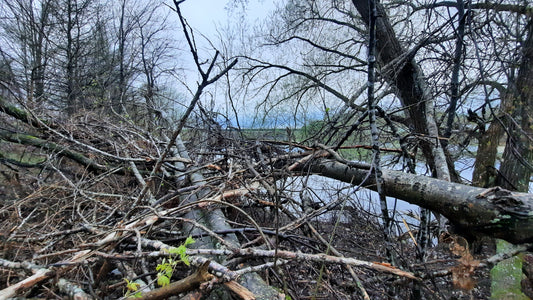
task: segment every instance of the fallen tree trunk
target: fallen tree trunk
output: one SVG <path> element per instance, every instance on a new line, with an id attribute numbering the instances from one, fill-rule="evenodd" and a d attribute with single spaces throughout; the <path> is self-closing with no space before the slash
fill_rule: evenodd
<path id="1" fill-rule="evenodd" d="M 224 214 L 220 208 L 211 208 L 207 209 L 203 208 L 193 208 L 184 217 L 198 221 L 199 223 L 212 230 L 228 230 L 232 228 L 227 221 Z M 247 273 L 240 277 L 238 281 L 255 295 L 259 299 L 275 299 L 279 298 L 279 293 L 271 287 L 256 273 Z M 191 246 L 199 249 L 217 247 L 218 241 L 214 240 L 211 236 L 207 235 L 196 239 L 196 243 Z M 198 192 L 183 198 L 182 204 L 190 204 L 198 201 L 207 196 L 210 192 L 210 188 L 204 188 Z M 177 156 L 190 159 L 188 152 L 183 143 L 180 136 L 178 136 L 175 143 L 175 149 L 177 153 L 172 153 Z M 201 229 L 192 224 L 185 223 L 182 230 L 190 235 L 198 234 L 201 235 L 206 233 Z M 199 170 L 189 174 L 189 181 L 194 184 L 200 183 L 205 184 L 205 179 Z M 236 235 L 233 233 L 227 235 L 225 239 L 228 245 L 238 250 L 241 246 Z"/>
<path id="2" fill-rule="evenodd" d="M 383 169 L 384 191 L 387 196 L 394 197 L 431 210 L 445 216 L 456 226 L 461 230 L 474 235 L 481 234 L 503 239 L 513 243 L 520 243 L 533 242 L 533 194 L 511 192 L 497 187 L 486 189 L 455 183 L 424 176 Z M 311 163 L 309 167 L 312 172 L 320 175 L 353 184 L 360 184 L 369 189 L 375 190 L 374 176 L 368 176 L 368 170 L 330 159 L 319 159 Z"/>
<path id="3" fill-rule="evenodd" d="M 106 167 L 102 165 L 80 153 L 71 150 L 61 145 L 45 140 L 39 138 L 32 135 L 19 133 L 15 133 L 0 129 L 0 140 L 4 140 L 9 142 L 16 143 L 24 145 L 30 145 L 36 147 L 42 148 L 52 153 L 58 153 L 59 155 L 67 157 L 87 167 L 88 169 L 97 173 L 107 171 Z"/>

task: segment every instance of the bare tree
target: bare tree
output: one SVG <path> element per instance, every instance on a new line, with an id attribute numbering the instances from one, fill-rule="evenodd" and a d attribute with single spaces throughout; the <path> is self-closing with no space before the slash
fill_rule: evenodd
<path id="1" fill-rule="evenodd" d="M 15 1 L 2 1 L 1 5 L 4 10 L 3 15 L 2 29 L 5 48 L 4 55 L 11 56 L 17 64 L 13 66 L 17 71 L 18 79 L 21 83 L 29 102 L 45 102 L 47 96 L 45 92 L 49 77 L 47 75 L 50 56 L 50 48 L 53 48 L 48 38 L 53 27 L 52 14 L 52 1 L 34 1 L 19 0 Z"/>
<path id="2" fill-rule="evenodd" d="M 533 117 L 531 114 L 533 107 L 533 93 L 531 89 L 533 82 L 533 19 L 530 16 L 527 27 L 527 36 L 523 45 L 518 74 L 516 78 L 516 83 L 512 83 L 512 98 L 506 118 L 508 136 L 499 175 L 496 183 L 506 188 L 525 192 L 529 191 L 530 179 L 533 172 L 533 156 L 531 149 L 533 134 L 533 129 L 531 125 L 533 121 Z"/>
<path id="3" fill-rule="evenodd" d="M 26 292 L 26 297 L 46 297 L 51 293 L 81 298 L 133 296 L 163 298 L 186 291 L 191 298 L 220 296 L 230 290 L 244 299 L 266 299 L 319 297 L 354 298 L 426 297 L 431 298 L 487 298 L 490 293 L 489 268 L 504 257 L 488 251 L 476 257 L 469 251 L 470 242 L 451 232 L 440 236 L 443 247 L 428 248 L 433 227 L 425 212 L 440 213 L 465 235 L 497 237 L 522 246 L 508 255 L 530 248 L 533 240 L 533 195 L 490 186 L 473 187 L 457 175 L 460 167 L 455 160 L 474 148 L 467 143 L 475 136 L 479 141 L 477 159 L 496 169 L 496 156 L 479 157 L 481 149 L 495 149 L 483 135 L 490 121 L 509 137 L 499 176 L 515 182 L 506 166 L 512 153 L 524 167 L 529 158 L 529 114 L 518 109 L 530 104 L 531 10 L 519 3 L 450 1 L 288 1 L 263 27 L 262 35 L 245 42 L 241 53 L 228 41 L 225 53 L 215 50 L 203 54 L 180 8 L 182 1 L 174 1 L 181 33 L 198 78 L 181 116 L 154 133 L 165 113 L 158 103 L 166 72 L 174 66 L 166 61 L 174 46 L 164 38 L 167 21 L 152 2 L 114 1 L 114 15 L 104 13 L 98 1 L 71 1 L 51 11 L 54 30 L 47 38 L 54 51 L 47 52 L 49 74 L 60 74 L 47 99 L 72 113 L 69 119 L 46 117 L 19 97 L 0 98 L 0 178 L 6 182 L 0 186 L 0 252 L 0 299 Z M 230 116 L 215 115 L 210 106 L 222 94 L 237 118 L 239 102 L 262 113 L 260 117 L 277 128 L 234 129 Z M 389 205 L 396 198 L 424 208 L 419 223 L 416 214 Z M 4 80 L 18 72 L 6 49 Z M 378 190 L 382 213 L 371 207 L 374 194 L 366 195 L 364 190 Z M 516 164 L 508 164 L 524 178 L 530 173 Z M 221 78 L 226 78 L 223 93 L 216 89 Z M 469 169 L 474 165 L 472 152 L 466 164 Z M 476 290 L 472 277 L 481 279 Z M 313 127 L 310 134 L 299 126 Z M 192 237 L 197 243 L 182 245 Z"/>

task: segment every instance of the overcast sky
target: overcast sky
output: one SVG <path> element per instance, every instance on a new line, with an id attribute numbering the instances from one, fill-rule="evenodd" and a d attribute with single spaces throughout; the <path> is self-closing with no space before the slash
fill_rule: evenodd
<path id="1" fill-rule="evenodd" d="M 198 34 L 199 32 L 206 37 L 217 46 L 217 42 L 219 39 L 219 31 L 227 28 L 229 24 L 238 20 L 244 13 L 245 19 L 245 24 L 239 24 L 250 28 L 267 17 L 275 7 L 275 3 L 283 0 L 216 0 L 188 0 L 179 5 L 184 17 L 195 32 L 196 43 L 200 51 L 200 56 L 205 55 L 210 58 L 212 54 L 208 49 L 212 48 L 207 41 Z M 199 77 L 192 60 L 187 57 L 184 59 L 186 74 L 186 81 L 191 88 Z M 243 7 L 239 2 L 245 2 L 245 10 L 243 13 Z"/>
<path id="2" fill-rule="evenodd" d="M 234 2 L 242 2 L 242 0 L 186 0 L 181 6 L 183 14 L 193 28 L 210 38 L 216 37 L 216 28 L 226 26 L 230 20 L 235 18 L 228 18 L 232 10 L 227 8 L 235 7 Z M 246 19 L 250 26 L 253 26 L 255 22 L 268 16 L 268 15 L 275 7 L 275 3 L 280 1 L 264 0 L 248 0 L 246 6 Z M 241 8 L 235 8 L 238 10 Z"/>
<path id="3" fill-rule="evenodd" d="M 252 28 L 260 22 L 267 18 L 276 7 L 276 3 L 279 3 L 285 0 L 188 0 L 180 5 L 181 12 L 191 27 L 196 31 L 196 42 L 201 55 L 211 58 L 212 52 L 207 41 L 198 35 L 198 32 L 205 36 L 218 47 L 217 42 L 220 38 L 217 29 L 220 31 L 228 27 L 231 22 L 242 22 L 240 17 L 243 15 L 243 5 L 234 6 L 235 2 L 246 2 L 244 14 L 245 17 L 244 22 L 244 27 Z M 225 96 L 226 88 L 219 94 L 215 84 L 210 89 L 210 93 L 205 93 L 201 101 L 209 104 L 209 99 L 214 99 L 220 111 L 233 119 L 227 111 Z M 185 76 L 185 81 L 189 87 L 194 92 L 199 76 L 191 59 L 187 58 L 184 60 Z M 253 107 L 248 102 L 248 107 L 244 108 L 239 108 L 239 116 L 241 124 L 246 127 L 251 126 L 254 114 Z"/>

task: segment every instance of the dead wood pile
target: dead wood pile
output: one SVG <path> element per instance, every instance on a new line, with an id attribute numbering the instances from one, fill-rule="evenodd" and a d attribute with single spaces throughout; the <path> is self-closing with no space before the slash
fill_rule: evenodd
<path id="1" fill-rule="evenodd" d="M 335 184 L 330 195 L 309 183 L 309 175 L 290 171 L 310 159 L 310 147 L 248 139 L 235 132 L 187 128 L 170 148 L 165 135 L 153 136 L 125 120 L 119 123 L 86 112 L 67 121 L 23 127 L 20 122 L 30 123 L 31 118 L 19 120 L 19 127 L 6 128 L 2 144 L 2 195 L 0 205 L 0 300 L 16 296 L 56 298 L 69 297 L 78 299 L 117 298 L 136 295 L 148 299 L 163 299 L 177 294 L 195 299 L 203 295 L 234 297 L 245 299 L 280 299 L 287 296 L 300 300 L 312 295 L 345 299 L 367 297 L 386 298 L 391 286 L 400 294 L 408 294 L 414 283 L 421 283 L 426 292 L 438 295 L 443 292 L 434 289 L 452 285 L 449 280 L 435 282 L 433 275 L 450 276 L 451 269 L 431 264 L 413 265 L 415 247 L 407 234 L 397 241 L 398 266 L 387 265 L 379 225 L 372 213 L 361 210 L 354 202 L 359 200 L 354 187 Z M 170 265 L 173 270 L 168 285 L 158 285 L 161 269 Z M 186 256 L 179 256 L 177 250 L 189 236 L 195 240 L 195 244 L 187 245 Z M 154 169 L 166 148 L 170 150 L 157 173 Z M 455 263 L 454 258 L 444 260 L 447 267 Z M 344 221 L 335 217 L 342 209 Z M 486 293 L 486 289 L 479 288 L 479 293 Z"/>

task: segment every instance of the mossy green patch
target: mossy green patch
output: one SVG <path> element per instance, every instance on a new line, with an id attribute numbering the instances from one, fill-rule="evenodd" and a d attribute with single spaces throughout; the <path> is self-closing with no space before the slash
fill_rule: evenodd
<path id="1" fill-rule="evenodd" d="M 491 299 L 530 299 L 521 292 L 521 281 L 523 277 L 522 268 L 522 258 L 515 256 L 499 262 L 490 272 L 492 281 L 491 282 Z M 497 240 L 497 254 L 506 251 L 515 246 L 502 240 Z"/>

